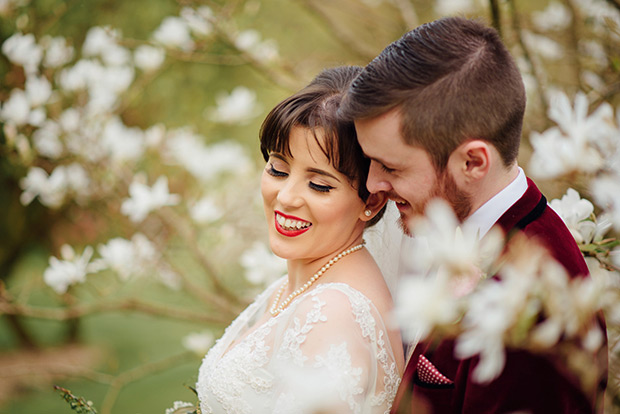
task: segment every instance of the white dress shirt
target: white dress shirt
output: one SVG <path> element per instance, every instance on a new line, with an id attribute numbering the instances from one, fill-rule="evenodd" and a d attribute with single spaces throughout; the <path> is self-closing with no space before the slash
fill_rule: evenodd
<path id="1" fill-rule="evenodd" d="M 503 214 L 515 203 L 521 198 L 528 188 L 527 180 L 523 170 L 519 166 L 519 172 L 517 176 L 511 183 L 480 207 L 463 222 L 463 227 L 471 230 L 479 232 L 479 238 L 483 237 Z"/>

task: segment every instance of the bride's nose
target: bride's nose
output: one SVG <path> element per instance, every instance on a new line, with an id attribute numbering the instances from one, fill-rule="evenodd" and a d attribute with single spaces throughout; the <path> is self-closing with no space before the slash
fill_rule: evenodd
<path id="1" fill-rule="evenodd" d="M 284 182 L 278 192 L 277 197 L 278 202 L 283 206 L 292 208 L 296 207 L 300 207 L 304 201 L 302 195 L 303 187 L 303 183 L 290 179 L 289 179 Z"/>

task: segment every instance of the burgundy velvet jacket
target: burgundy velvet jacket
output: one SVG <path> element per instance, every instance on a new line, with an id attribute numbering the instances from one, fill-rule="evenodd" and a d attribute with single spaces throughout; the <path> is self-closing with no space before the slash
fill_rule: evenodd
<path id="1" fill-rule="evenodd" d="M 477 357 L 459 361 L 453 355 L 454 341 L 444 340 L 438 343 L 424 342 L 418 345 L 407 366 L 391 413 L 435 414 L 454 413 L 471 414 L 527 412 L 533 414 L 573 413 L 578 414 L 593 413 L 593 398 L 584 395 L 577 386 L 574 378 L 569 375 L 564 375 L 546 358 L 522 351 L 508 351 L 504 370 L 498 378 L 486 385 L 476 384 L 470 376 L 478 361 Z M 523 196 L 504 213 L 497 222 L 505 232 L 520 230 L 542 242 L 573 277 L 588 275 L 588 270 L 582 255 L 572 236 L 560 217 L 547 205 L 547 201 L 532 181 L 528 179 L 528 188 Z M 425 358 L 452 383 L 432 385 L 420 378 L 428 378 L 426 374 L 417 372 L 418 361 Z"/>

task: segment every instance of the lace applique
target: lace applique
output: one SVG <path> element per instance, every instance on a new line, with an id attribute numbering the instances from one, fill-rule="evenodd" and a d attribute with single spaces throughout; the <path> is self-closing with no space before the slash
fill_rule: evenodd
<path id="1" fill-rule="evenodd" d="M 316 296 L 312 297 L 313 305 L 312 309 L 307 313 L 305 322 L 302 327 L 298 317 L 293 317 L 293 326 L 285 331 L 283 338 L 282 345 L 277 353 L 276 357 L 281 360 L 291 359 L 296 366 L 304 366 L 305 361 L 308 359 L 301 351 L 300 347 L 315 324 L 327 321 L 327 317 L 321 314 L 321 310 L 325 303 Z"/>
<path id="2" fill-rule="evenodd" d="M 386 344 L 384 324 L 371 301 L 358 291 L 345 284 L 333 283 L 320 285 L 311 291 L 298 297 L 281 313 L 258 327 L 225 353 L 226 348 L 249 328 L 248 324 L 260 309 L 264 309 L 270 293 L 269 288 L 233 322 L 205 357 L 200 369 L 197 387 L 203 413 L 304 413 L 314 404 L 323 400 L 328 392 L 335 394 L 340 412 L 365 413 L 388 413 L 400 381 L 392 352 Z M 328 325 L 330 314 L 338 319 L 338 325 Z M 350 309 L 350 323 L 344 310 Z M 330 344 L 339 335 L 345 338 Z"/>
<path id="3" fill-rule="evenodd" d="M 338 346 L 332 345 L 329 350 L 326 356 L 317 355 L 315 367 L 327 369 L 336 386 L 340 399 L 348 404 L 349 408 L 355 413 L 361 412 L 361 405 L 355 398 L 363 393 L 364 389 L 360 385 L 361 376 L 363 371 L 361 367 L 353 368 L 352 363 L 351 356 L 347 349 L 347 344 L 343 343 Z"/>

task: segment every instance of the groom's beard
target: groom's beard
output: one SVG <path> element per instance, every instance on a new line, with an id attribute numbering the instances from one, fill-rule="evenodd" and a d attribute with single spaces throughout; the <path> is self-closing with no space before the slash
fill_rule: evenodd
<path id="1" fill-rule="evenodd" d="M 459 222 L 463 222 L 471 213 L 472 207 L 471 196 L 463 190 L 459 189 L 453 177 L 446 170 L 438 175 L 438 181 L 428 197 L 416 205 L 410 204 L 413 211 L 413 216 L 408 218 L 400 216 L 399 220 L 399 224 L 404 233 L 411 237 L 413 236 L 411 232 L 410 225 L 411 220 L 419 216 L 423 216 L 427 205 L 432 199 L 441 198 L 448 202 L 452 208 Z"/>

